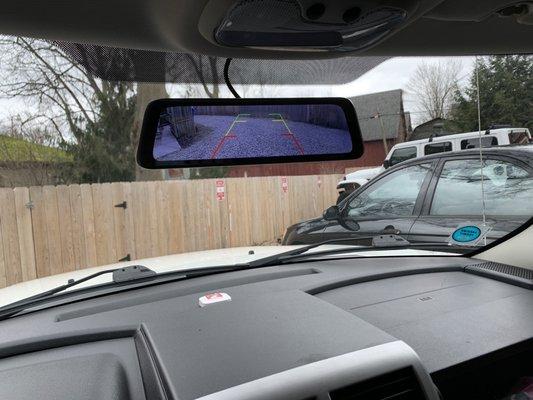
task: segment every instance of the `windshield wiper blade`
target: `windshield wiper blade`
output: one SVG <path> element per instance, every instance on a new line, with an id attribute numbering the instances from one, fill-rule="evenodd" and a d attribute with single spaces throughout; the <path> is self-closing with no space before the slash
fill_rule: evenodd
<path id="1" fill-rule="evenodd" d="M 352 244 L 356 241 L 367 241 L 372 240 L 373 244 L 372 248 L 374 248 L 374 241 L 377 236 L 360 236 L 358 237 L 342 238 L 326 240 L 308 245 L 295 249 L 290 250 L 286 252 L 280 253 L 248 262 L 246 265 L 250 267 L 260 267 L 264 266 L 275 265 L 288 257 L 295 257 L 307 252 L 312 249 L 329 244 L 342 244 L 346 243 L 351 244 L 355 247 L 361 247 L 357 244 Z M 403 242 L 401 245 L 403 246 L 411 244 L 407 240 L 396 235 L 386 235 L 389 236 L 393 236 L 401 238 Z M 341 249 L 351 251 L 354 249 Z M 340 248 L 335 250 L 341 250 Z"/>
<path id="2" fill-rule="evenodd" d="M 23 310 L 37 301 L 49 298 L 60 292 L 64 291 L 70 288 L 93 279 L 102 275 L 111 274 L 113 275 L 113 284 L 124 284 L 130 282 L 142 280 L 146 280 L 154 278 L 157 274 L 156 272 L 146 267 L 139 265 L 134 265 L 132 266 L 105 270 L 94 273 L 77 280 L 70 279 L 67 283 L 43 292 L 9 304 L 0 308 L 0 320 L 17 313 Z"/>
<path id="3" fill-rule="evenodd" d="M 400 248 L 425 249 L 425 248 L 436 249 L 459 249 L 464 250 L 464 248 L 450 245 L 444 242 L 428 242 L 412 243 L 398 235 L 378 235 L 376 236 L 364 236 L 347 238 L 333 239 L 315 243 L 285 252 L 255 260 L 246 264 L 250 267 L 259 267 L 277 265 L 287 262 L 309 257 L 346 253 L 356 251 L 381 250 L 392 250 Z M 347 242 L 353 246 L 327 250 L 305 254 L 310 250 L 328 244 L 342 244 Z M 357 240 L 365 241 L 372 240 L 372 246 L 353 244 Z"/>

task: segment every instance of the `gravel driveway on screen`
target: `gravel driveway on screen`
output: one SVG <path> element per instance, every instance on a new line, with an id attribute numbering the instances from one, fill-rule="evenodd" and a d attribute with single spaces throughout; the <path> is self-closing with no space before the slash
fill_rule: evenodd
<path id="1" fill-rule="evenodd" d="M 195 122 L 211 129 L 210 133 L 186 148 L 168 153 L 158 159 L 162 160 L 183 159 L 188 160 L 218 158 L 271 157 L 283 156 L 336 153 L 343 153 L 351 151 L 351 140 L 348 132 L 343 130 L 324 127 L 311 124 L 284 120 L 279 114 L 269 116 L 265 118 L 253 118 L 244 114 L 236 116 L 219 116 L 195 115 Z"/>

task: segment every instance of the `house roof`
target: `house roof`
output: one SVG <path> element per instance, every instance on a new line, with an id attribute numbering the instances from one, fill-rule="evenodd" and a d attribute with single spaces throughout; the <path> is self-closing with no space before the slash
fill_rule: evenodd
<path id="1" fill-rule="evenodd" d="M 23 139 L 0 134 L 0 162 L 68 162 L 73 160 L 70 155 L 64 151 L 56 148 L 30 142 Z"/>
<path id="2" fill-rule="evenodd" d="M 399 132 L 401 113 L 403 109 L 402 104 L 402 89 L 388 91 L 359 96 L 349 98 L 354 105 L 358 118 L 364 141 L 368 141 L 383 140 L 383 135 L 380 120 L 375 117 L 379 111 L 383 125 L 384 136 L 388 139 L 393 139 L 397 137 Z"/>

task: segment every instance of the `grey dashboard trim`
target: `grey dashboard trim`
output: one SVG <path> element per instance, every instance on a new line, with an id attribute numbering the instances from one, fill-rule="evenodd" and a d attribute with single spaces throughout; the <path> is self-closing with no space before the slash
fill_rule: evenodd
<path id="1" fill-rule="evenodd" d="M 439 400 L 438 394 L 429 376 L 423 367 L 417 355 L 408 345 L 401 341 L 396 341 L 387 343 L 315 362 L 249 382 L 201 397 L 197 400 L 299 400 L 308 398 L 329 399 L 328 392 L 343 387 L 406 367 L 412 367 L 428 400 Z"/>
<path id="2" fill-rule="evenodd" d="M 94 342 L 106 340 L 116 339 L 133 337 L 138 330 L 138 326 L 124 326 L 107 329 L 97 329 L 70 332 L 66 335 L 61 333 L 57 333 L 49 335 L 14 341 L 6 342 L 0 344 L 0 359 L 6 357 L 67 346 Z"/>
<path id="3" fill-rule="evenodd" d="M 361 276 L 353 277 L 341 280 L 333 280 L 330 282 L 316 286 L 304 288 L 302 290 L 309 294 L 314 295 L 322 293 L 331 290 L 360 283 L 392 278 L 397 277 L 413 275 L 431 273 L 463 271 L 465 270 L 465 266 L 459 265 L 451 265 L 453 266 L 432 267 L 398 270 L 383 273 Z"/>

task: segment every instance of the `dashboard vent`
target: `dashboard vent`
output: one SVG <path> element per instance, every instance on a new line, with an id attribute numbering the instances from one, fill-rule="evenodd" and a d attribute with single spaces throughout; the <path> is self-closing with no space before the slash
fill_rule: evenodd
<path id="1" fill-rule="evenodd" d="M 484 276 L 503 281 L 507 283 L 514 284 L 529 289 L 533 289 L 533 270 L 494 262 L 484 262 L 482 263 L 470 265 L 465 268 L 465 271 L 478 275 Z"/>
<path id="2" fill-rule="evenodd" d="M 421 400 L 425 398 L 419 383 L 412 368 L 406 368 L 386 374 L 336 390 L 330 393 L 331 400 Z"/>

